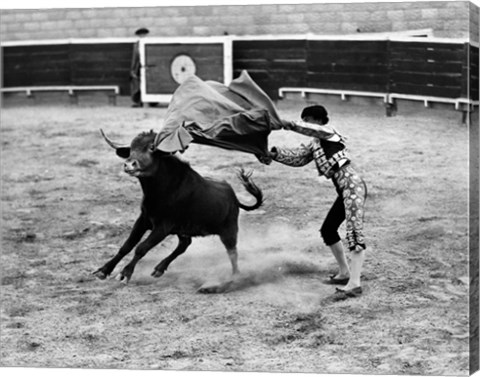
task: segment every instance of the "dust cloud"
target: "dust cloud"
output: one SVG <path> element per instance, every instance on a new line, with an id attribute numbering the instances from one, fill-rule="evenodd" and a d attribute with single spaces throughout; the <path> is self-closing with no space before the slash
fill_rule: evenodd
<path id="1" fill-rule="evenodd" d="M 232 281 L 231 266 L 227 253 L 218 236 L 210 236 L 202 238 L 195 238 L 185 253 L 177 258 L 162 277 L 157 280 L 149 276 L 155 266 L 177 246 L 177 237 L 171 236 L 149 253 L 137 266 L 132 279 L 140 284 L 155 284 L 164 289 L 173 288 L 188 291 L 194 291 L 206 284 L 226 284 L 225 292 L 232 294 L 236 291 L 250 290 L 253 298 L 265 300 L 269 303 L 302 306 L 315 305 L 314 299 L 318 297 L 318 288 L 327 272 L 331 259 L 322 245 L 316 229 L 294 229 L 291 225 L 281 222 L 277 222 L 260 227 L 244 226 L 239 230 L 238 259 L 240 275 Z"/>

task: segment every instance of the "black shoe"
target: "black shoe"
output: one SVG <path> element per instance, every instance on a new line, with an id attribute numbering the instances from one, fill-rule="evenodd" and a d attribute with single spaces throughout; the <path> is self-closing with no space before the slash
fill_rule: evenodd
<path id="1" fill-rule="evenodd" d="M 336 275 L 332 275 L 328 278 L 330 279 L 323 282 L 326 284 L 331 285 L 345 285 L 348 283 L 349 279 L 350 278 L 335 278 Z"/>
<path id="2" fill-rule="evenodd" d="M 362 287 L 357 287 L 349 290 L 345 290 L 338 288 L 336 288 L 336 292 L 340 294 L 344 295 L 348 297 L 356 297 L 360 296 L 363 292 Z"/>

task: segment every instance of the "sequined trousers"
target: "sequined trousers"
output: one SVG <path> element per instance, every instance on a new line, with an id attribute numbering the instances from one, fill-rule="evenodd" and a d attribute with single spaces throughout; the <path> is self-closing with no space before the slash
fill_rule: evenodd
<path id="1" fill-rule="evenodd" d="M 367 195 L 367 188 L 365 182 L 350 164 L 343 166 L 333 174 L 332 180 L 336 188 L 337 192 L 343 199 L 345 213 L 346 229 L 346 239 L 348 244 L 349 250 L 355 250 L 358 245 L 364 249 L 366 248 L 364 235 L 363 231 L 364 227 L 364 214 L 365 202 Z"/>

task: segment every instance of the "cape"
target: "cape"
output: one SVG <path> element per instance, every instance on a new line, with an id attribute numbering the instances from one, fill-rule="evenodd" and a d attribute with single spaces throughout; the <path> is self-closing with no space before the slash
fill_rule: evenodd
<path id="1" fill-rule="evenodd" d="M 266 93 L 253 81 L 246 71 L 242 71 L 239 77 L 234 80 L 227 86 L 221 83 L 213 81 L 204 81 L 196 76 L 190 76 L 175 90 L 168 108 L 163 127 L 160 131 L 157 140 L 157 149 L 168 152 L 184 151 L 191 142 L 254 154 L 265 155 L 268 150 L 268 136 L 271 130 L 281 129 L 283 123 L 273 103 Z"/>

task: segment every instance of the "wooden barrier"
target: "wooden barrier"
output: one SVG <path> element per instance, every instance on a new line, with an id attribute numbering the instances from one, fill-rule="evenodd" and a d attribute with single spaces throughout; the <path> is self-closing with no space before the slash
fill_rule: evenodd
<path id="1" fill-rule="evenodd" d="M 133 42 L 123 41 L 93 41 L 89 44 L 86 40 L 66 41 L 37 42 L 12 44 L 13 43 L 2 43 L 3 65 L 3 88 L 24 87 L 60 87 L 73 86 L 77 87 L 90 86 L 117 86 L 123 95 L 129 94 L 129 74 L 133 48 Z"/>
<path id="2" fill-rule="evenodd" d="M 0 88 L 0 93 L 6 93 L 25 92 L 28 98 L 33 98 L 33 92 L 62 92 L 66 91 L 69 94 L 71 102 L 75 104 L 79 102 L 78 101 L 77 92 L 97 91 L 108 92 L 109 103 L 116 106 L 116 96 L 120 93 L 119 86 L 102 86 L 96 85 L 98 86 L 32 86 L 18 87 Z"/>
<path id="3" fill-rule="evenodd" d="M 189 55 L 199 72 L 205 68 L 205 78 L 227 82 L 245 69 L 266 93 L 275 100 L 282 97 L 281 87 L 302 93 L 327 91 L 331 94 L 340 95 L 344 101 L 350 95 L 381 97 L 391 93 L 391 101 L 386 101 L 387 112 L 394 113 L 395 97 L 407 96 L 414 101 L 453 103 L 457 110 L 473 107 L 478 99 L 478 45 L 464 40 L 431 38 L 422 31 L 422 37 L 406 37 L 399 34 L 331 36 L 297 35 L 263 36 L 230 36 L 206 38 L 163 38 L 150 42 L 143 42 L 144 72 L 144 93 L 170 91 L 163 94 L 169 99 L 178 84 L 171 76 L 173 61 L 171 56 Z M 4 73 L 4 88 L 15 87 L 118 85 L 122 94 L 129 94 L 129 72 L 134 40 L 90 40 L 12 42 L 2 42 Z M 223 49 L 211 43 L 223 45 Z M 165 51 L 169 52 L 167 59 L 164 55 Z"/>
<path id="4" fill-rule="evenodd" d="M 283 87 L 279 89 L 278 98 L 283 98 L 286 93 L 299 93 L 302 98 L 307 98 L 308 94 L 316 94 L 337 95 L 341 97 L 342 101 L 347 100 L 347 97 L 374 97 L 383 99 L 383 101 L 386 107 L 386 115 L 391 116 L 395 114 L 397 110 L 397 105 L 396 100 L 418 101 L 423 102 L 425 107 L 429 107 L 433 103 L 441 103 L 454 105 L 454 109 L 462 112 L 462 118 L 461 123 L 466 124 L 469 117 L 474 108 L 479 106 L 479 101 L 475 101 L 468 98 L 451 98 L 428 96 L 394 93 L 354 91 L 346 90 L 308 88 L 299 88 Z"/>
<path id="5" fill-rule="evenodd" d="M 339 95 L 343 101 L 347 100 L 347 97 L 352 97 L 356 96 L 365 97 L 374 97 L 383 99 L 384 103 L 389 103 L 388 97 L 388 93 L 371 92 L 348 90 L 322 89 L 312 88 L 295 88 L 283 87 L 279 89 L 279 97 L 283 98 L 285 94 L 289 92 L 291 93 L 295 92 L 300 93 L 302 97 L 306 97 L 308 93 L 324 94 L 335 95 Z"/>

